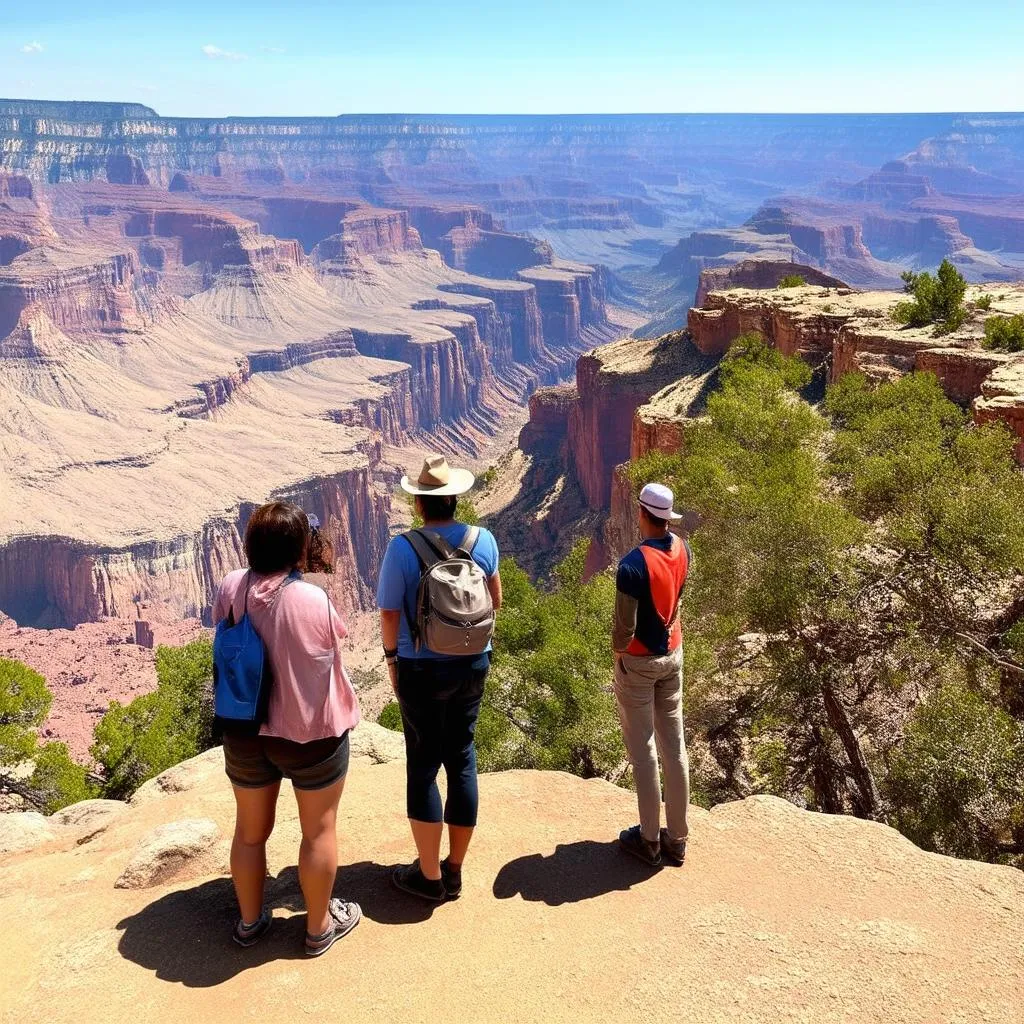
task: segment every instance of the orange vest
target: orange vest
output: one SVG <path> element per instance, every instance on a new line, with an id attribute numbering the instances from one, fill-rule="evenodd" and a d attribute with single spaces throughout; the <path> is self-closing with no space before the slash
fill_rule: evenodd
<path id="1" fill-rule="evenodd" d="M 680 647 L 682 642 L 681 625 L 676 611 L 688 571 L 688 557 L 686 545 L 674 534 L 671 547 L 667 552 L 643 543 L 639 548 L 647 567 L 652 601 L 655 611 L 667 628 L 671 619 L 672 623 L 667 650 L 672 651 Z M 649 655 L 653 653 L 642 643 L 635 636 L 626 650 L 630 655 Z"/>

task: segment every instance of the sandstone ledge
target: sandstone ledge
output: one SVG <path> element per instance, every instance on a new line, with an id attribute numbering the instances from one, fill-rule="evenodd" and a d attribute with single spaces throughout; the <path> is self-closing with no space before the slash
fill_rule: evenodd
<path id="1" fill-rule="evenodd" d="M 1024 464 L 1024 355 L 988 351 L 981 346 L 986 318 L 1024 313 L 1024 285 L 996 283 L 985 286 L 971 286 L 967 291 L 968 319 L 957 332 L 937 338 L 932 328 L 902 328 L 891 319 L 892 309 L 907 296 L 899 292 L 868 292 L 811 286 L 763 291 L 742 288 L 709 294 L 703 307 L 689 310 L 688 328 L 696 348 L 708 354 L 722 354 L 740 334 L 755 331 L 783 353 L 827 363 L 832 381 L 853 370 L 880 380 L 915 371 L 933 372 L 950 399 L 971 407 L 978 421 L 1000 419 L 1018 436 L 1017 457 Z M 988 311 L 972 309 L 970 304 L 986 293 L 994 298 Z"/>
<path id="2" fill-rule="evenodd" d="M 269 852 L 269 897 L 277 919 L 268 940 L 251 951 L 235 949 L 228 938 L 233 914 L 230 882 L 207 874 L 146 890 L 115 890 L 114 884 L 140 840 L 158 826 L 200 816 L 230 835 L 233 809 L 229 786 L 218 776 L 127 810 L 84 847 L 60 840 L 38 852 L 8 855 L 0 864 L 0 955 L 5 965 L 5 1012 L 13 1020 L 83 1021 L 128 1019 L 142 1014 L 147 1021 L 234 1020 L 240 1005 L 254 1006 L 267 1024 L 304 1017 L 364 1021 L 434 1021 L 442 1011 L 453 1021 L 618 1021 L 653 1017 L 707 1021 L 1020 1021 L 1023 875 L 1012 870 L 925 854 L 889 828 L 848 818 L 807 813 L 774 798 L 757 798 L 695 812 L 686 868 L 647 874 L 610 843 L 619 828 L 635 819 L 634 796 L 607 784 L 553 773 L 511 772 L 482 777 L 482 817 L 460 902 L 424 909 L 389 888 L 386 868 L 411 856 L 403 810 L 404 776 L 400 762 L 374 766 L 361 757 L 353 762 L 338 824 L 342 864 L 337 891 L 361 901 L 367 920 L 323 961 L 305 962 L 299 952 L 304 922 L 295 872 L 298 832 L 293 802 L 286 786 Z"/>

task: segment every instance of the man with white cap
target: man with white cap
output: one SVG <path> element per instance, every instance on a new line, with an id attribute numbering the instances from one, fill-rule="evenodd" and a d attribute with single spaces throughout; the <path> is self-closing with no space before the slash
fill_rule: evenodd
<path id="1" fill-rule="evenodd" d="M 683 517 L 673 509 L 674 493 L 666 486 L 652 482 L 642 489 L 639 500 L 641 543 L 622 559 L 618 568 L 613 644 L 616 660 L 614 687 L 625 744 L 633 770 L 641 823 L 620 833 L 622 848 L 655 868 L 665 860 L 679 867 L 684 862 L 688 832 L 689 768 L 683 732 L 682 703 L 682 677 L 683 657 L 679 607 L 691 560 L 689 543 L 670 532 L 669 524 Z M 664 780 L 666 827 L 661 827 L 662 788 L 659 776 L 659 754 Z"/>

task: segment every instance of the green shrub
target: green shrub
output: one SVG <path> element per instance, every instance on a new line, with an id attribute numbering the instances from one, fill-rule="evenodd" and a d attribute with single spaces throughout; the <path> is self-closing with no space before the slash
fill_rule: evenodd
<path id="1" fill-rule="evenodd" d="M 609 690 L 613 669 L 610 630 L 614 601 L 614 580 L 606 573 L 583 581 L 588 542 L 582 539 L 552 573 L 549 589 L 541 590 L 509 559 L 502 562 L 504 602 L 496 623 L 495 651 L 476 734 L 481 767 L 485 770 L 531 768 L 566 771 L 585 777 L 621 778 L 627 768 L 614 699 Z"/>
<path id="2" fill-rule="evenodd" d="M 397 702 L 393 701 L 385 705 L 378 717 L 378 724 L 392 731 L 401 732 L 403 731 L 402 719 L 400 707 Z"/>
<path id="3" fill-rule="evenodd" d="M 976 309 L 986 311 L 990 309 L 993 301 L 993 295 L 986 293 L 974 300 L 973 304 Z"/>
<path id="4" fill-rule="evenodd" d="M 115 700 L 96 726 L 91 754 L 102 770 L 105 795 L 112 798 L 127 798 L 144 782 L 180 762 L 196 755 L 213 745 L 212 668 L 212 641 L 204 637 L 181 647 L 158 647 L 156 653 L 157 691 L 138 697 L 125 707 Z"/>
<path id="5" fill-rule="evenodd" d="M 1024 315 L 1017 314 L 1010 316 L 997 316 L 988 318 L 985 322 L 984 327 L 985 335 L 983 343 L 984 347 L 993 350 L 1012 352 L 1019 352 L 1024 351 Z"/>
<path id="6" fill-rule="evenodd" d="M 34 807 L 49 813 L 94 795 L 86 769 L 72 760 L 64 743 L 52 742 L 39 746 L 36 729 L 44 722 L 53 698 L 42 676 L 27 666 L 12 659 L 0 658 L 0 792 L 15 793 Z"/>
<path id="7" fill-rule="evenodd" d="M 799 287 L 806 285 L 806 281 L 803 276 L 796 274 L 791 274 L 783 277 L 776 286 L 781 289 Z"/>
<path id="8" fill-rule="evenodd" d="M 1006 849 L 1018 847 L 1024 839 L 1024 726 L 961 681 L 945 683 L 915 710 L 903 740 L 894 754 L 886 787 L 896 808 L 899 827 L 911 839 L 924 848 L 958 856 L 994 860 Z"/>
<path id="9" fill-rule="evenodd" d="M 920 327 L 935 324 L 935 335 L 947 334 L 959 328 L 966 318 L 964 299 L 967 285 L 965 280 L 950 261 L 944 259 L 934 278 L 929 272 L 916 273 L 908 270 L 902 274 L 906 292 L 913 295 L 914 300 L 898 303 L 892 312 L 893 319 L 898 323 L 911 327 Z"/>

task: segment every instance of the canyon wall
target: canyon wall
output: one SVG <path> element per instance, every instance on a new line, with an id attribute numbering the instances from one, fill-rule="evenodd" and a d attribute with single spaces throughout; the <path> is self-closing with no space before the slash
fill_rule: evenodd
<path id="1" fill-rule="evenodd" d="M 4 175 L 0 219 L 6 264 L 0 268 L 0 428 L 9 458 L 0 469 L 0 485 L 10 498 L 0 530 L 0 608 L 27 625 L 60 626 L 110 617 L 160 622 L 207 614 L 218 579 L 242 562 L 241 538 L 252 507 L 271 496 L 294 498 L 323 522 L 337 554 L 332 588 L 348 611 L 371 608 L 375 577 L 388 535 L 393 448 L 435 447 L 463 457 L 478 451 L 514 407 L 541 383 L 559 379 L 583 347 L 608 337 L 603 276 L 594 268 L 554 261 L 548 247 L 507 233 L 477 208 L 416 215 L 433 232 L 484 228 L 498 244 L 520 253 L 503 280 L 469 274 L 424 248 L 409 210 L 377 207 L 283 183 L 178 173 L 170 190 L 96 182 L 38 186 L 24 177 Z"/>
<path id="2" fill-rule="evenodd" d="M 531 481 L 533 506 L 543 508 L 566 474 L 579 489 L 585 503 L 575 522 L 561 521 L 560 532 L 592 537 L 587 568 L 593 572 L 614 561 L 636 543 L 638 527 L 635 493 L 625 464 L 653 452 L 676 453 L 683 442 L 683 421 L 701 413 L 719 359 L 739 335 L 755 331 L 780 351 L 826 367 L 830 380 L 855 370 L 881 381 L 913 371 L 933 372 L 949 397 L 972 411 L 976 422 L 1001 421 L 1017 437 L 1016 454 L 1024 465 L 1024 355 L 989 351 L 980 346 L 986 317 L 1024 313 L 1024 286 L 1007 285 L 989 310 L 972 309 L 966 325 L 953 335 L 936 339 L 931 329 L 900 329 L 888 316 L 901 293 L 860 291 L 817 283 L 796 288 L 761 290 L 742 288 L 708 292 L 704 307 L 691 309 L 688 330 L 653 339 L 625 339 L 579 357 L 576 388 L 544 389 L 530 400 L 530 420 L 520 434 L 520 447 L 526 455 L 557 452 L 560 460 L 545 476 Z M 968 291 L 968 304 L 983 293 L 975 286 Z M 557 534 L 551 543 L 565 545 Z"/>
<path id="3" fill-rule="evenodd" d="M 1024 356 L 995 352 L 981 347 L 985 320 L 991 316 L 1016 315 L 1024 310 L 1024 286 L 1006 284 L 989 310 L 980 310 L 970 304 L 984 293 L 977 285 L 968 290 L 968 321 L 954 334 L 936 338 L 931 327 L 912 329 L 898 327 L 890 315 L 901 294 L 889 292 L 857 292 L 850 289 L 801 288 L 770 292 L 739 290 L 709 294 L 704 307 L 690 310 L 689 332 L 697 348 L 708 354 L 722 354 L 739 334 L 755 331 L 786 355 L 796 355 L 827 364 L 831 381 L 853 370 L 881 379 L 914 371 L 933 372 L 950 398 L 973 409 L 976 419 L 1001 418 L 1020 439 L 1019 451 L 1024 462 L 1024 433 L 1021 429 L 1021 409 L 1024 405 Z"/>

